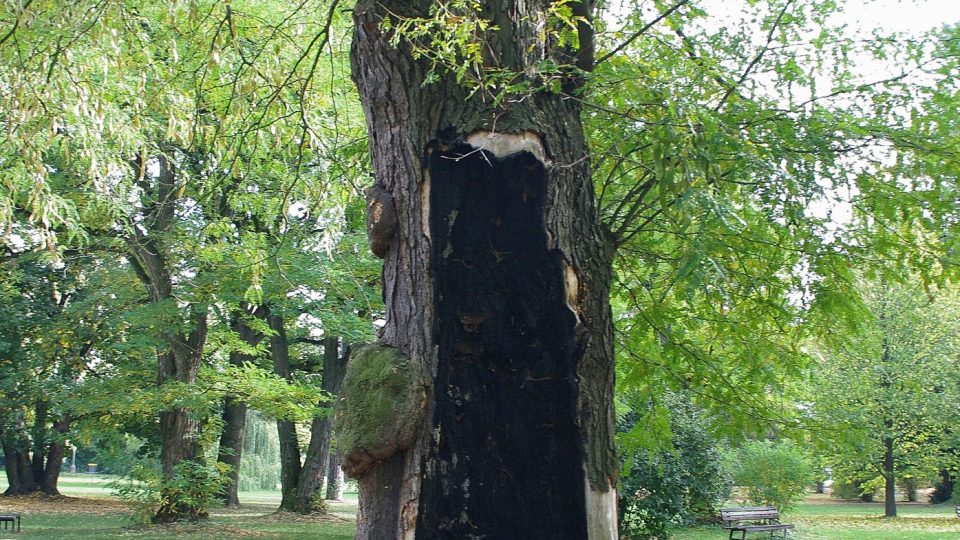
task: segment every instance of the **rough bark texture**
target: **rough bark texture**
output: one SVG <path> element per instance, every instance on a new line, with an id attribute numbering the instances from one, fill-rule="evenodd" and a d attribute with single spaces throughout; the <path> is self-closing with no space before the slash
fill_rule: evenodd
<path id="1" fill-rule="evenodd" d="M 614 485 L 618 466 L 613 446 L 613 386 L 612 329 L 608 301 L 612 248 L 603 236 L 597 220 L 578 102 L 558 92 L 540 91 L 494 107 L 482 90 L 468 100 L 467 90 L 442 73 L 439 81 L 423 84 L 430 65 L 412 58 L 407 44 L 392 47 L 380 24 L 388 16 L 422 16 L 430 8 L 429 2 L 362 1 L 356 6 L 352 68 L 366 115 L 377 186 L 394 204 L 398 224 L 384 251 L 383 285 L 387 316 L 379 341 L 408 356 L 431 384 L 426 420 L 413 446 L 377 464 L 359 479 L 361 492 L 358 538 L 616 538 Z M 569 63 L 577 54 L 542 41 L 548 4 L 540 1 L 492 0 L 484 3 L 484 14 L 500 29 L 487 35 L 490 64 L 523 74 L 543 59 Z M 578 85 L 572 77 L 564 87 L 571 91 Z"/>

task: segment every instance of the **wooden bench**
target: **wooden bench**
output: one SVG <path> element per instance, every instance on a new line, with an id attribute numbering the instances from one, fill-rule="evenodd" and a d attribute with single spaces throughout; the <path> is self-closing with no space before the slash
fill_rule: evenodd
<path id="1" fill-rule="evenodd" d="M 769 532 L 771 539 L 778 530 L 782 533 L 781 538 L 787 538 L 787 531 L 795 529 L 793 524 L 779 524 L 779 513 L 775 507 L 768 506 L 766 507 L 746 507 L 721 509 L 721 519 L 724 524 L 724 528 L 729 529 L 729 539 L 734 539 L 734 533 L 740 532 L 740 540 L 745 540 L 748 532 Z"/>
<path id="2" fill-rule="evenodd" d="M 0 514 L 0 523 L 2 523 L 2 530 L 6 531 L 9 523 L 9 529 L 12 533 L 15 529 L 18 532 L 20 532 L 21 515 L 18 513 L 10 513 L 6 514 Z"/>

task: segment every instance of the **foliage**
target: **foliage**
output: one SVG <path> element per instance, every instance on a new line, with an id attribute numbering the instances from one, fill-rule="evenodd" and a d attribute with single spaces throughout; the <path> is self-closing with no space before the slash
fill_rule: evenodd
<path id="1" fill-rule="evenodd" d="M 832 468 L 842 490 L 845 482 L 869 495 L 887 474 L 903 481 L 910 477 L 932 479 L 940 470 L 956 464 L 954 427 L 960 417 L 956 407 L 960 390 L 955 381 L 959 344 L 960 314 L 954 289 L 942 289 L 929 298 L 917 284 L 907 283 L 893 285 L 864 281 L 861 287 L 871 316 L 859 332 L 818 348 L 823 360 L 816 367 L 813 383 L 816 389 L 810 426 L 821 434 L 816 437 L 819 450 Z M 888 452 L 892 470 L 886 471 Z"/>
<path id="2" fill-rule="evenodd" d="M 749 502 L 760 505 L 774 505 L 782 512 L 792 510 L 802 498 L 813 480 L 813 469 L 805 453 L 790 441 L 785 439 L 775 442 L 767 440 L 747 442 L 730 456 L 731 474 L 736 485 L 745 491 L 745 497 Z"/>
<path id="3" fill-rule="evenodd" d="M 110 485 L 118 497 L 135 510 L 134 518 L 141 523 L 148 523 L 156 516 L 158 509 L 166 505 L 179 504 L 195 509 L 199 517 L 207 517 L 209 510 L 219 502 L 218 495 L 227 479 L 225 472 L 220 464 L 208 465 L 192 460 L 184 460 L 175 465 L 174 475 L 168 477 L 162 476 L 157 468 L 143 465 L 136 466 L 129 475 L 118 480 Z"/>
<path id="4" fill-rule="evenodd" d="M 618 251 L 612 301 L 617 318 L 618 384 L 658 396 L 669 390 L 692 388 L 700 405 L 728 415 L 730 436 L 761 435 L 773 423 L 780 429 L 796 429 L 800 423 L 789 385 L 814 361 L 803 347 L 812 336 L 839 334 L 869 318 L 860 300 L 854 268 L 885 276 L 915 275 L 922 284 L 941 282 L 955 275 L 957 225 L 956 176 L 951 164 L 956 135 L 947 134 L 957 115 L 944 109 L 956 99 L 955 27 L 919 36 L 851 36 L 842 26 L 842 2 L 814 1 L 738 2 L 736 10 L 705 2 L 656 3 L 652 11 L 632 10 L 603 23 L 611 27 L 598 35 L 599 60 L 586 90 L 584 121 L 591 146 L 601 216 Z M 857 66 L 866 62 L 890 68 L 890 77 Z"/>
<path id="5" fill-rule="evenodd" d="M 619 487 L 620 532 L 630 538 L 666 538 L 667 527 L 712 519 L 717 515 L 717 506 L 728 497 L 731 483 L 723 467 L 720 444 L 707 430 L 707 419 L 704 413 L 692 405 L 687 397 L 671 394 L 661 406 L 669 416 L 670 441 L 661 448 L 647 449 L 637 447 L 633 430 L 644 428 L 638 413 L 630 412 L 621 419 L 619 440 L 624 461 L 624 468 Z"/>
<path id="6" fill-rule="evenodd" d="M 253 411 L 248 411 L 245 426 L 246 431 L 241 459 L 239 479 L 239 491 L 274 490 L 280 481 L 280 455 L 279 442 L 275 422 L 271 422 Z"/>

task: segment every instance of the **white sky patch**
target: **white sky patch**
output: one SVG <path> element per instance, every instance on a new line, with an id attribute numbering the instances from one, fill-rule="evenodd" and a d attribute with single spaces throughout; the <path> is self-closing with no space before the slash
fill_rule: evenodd
<path id="1" fill-rule="evenodd" d="M 289 217 L 296 219 L 301 219 L 307 216 L 308 208 L 306 204 L 302 202 L 293 202 L 289 207 L 287 213 Z"/>
<path id="2" fill-rule="evenodd" d="M 945 25 L 951 25 L 960 22 L 960 0 L 893 0 L 855 1 L 840 2 L 845 12 L 844 19 L 850 21 L 851 30 L 869 32 L 876 30 L 889 32 L 918 33 Z"/>

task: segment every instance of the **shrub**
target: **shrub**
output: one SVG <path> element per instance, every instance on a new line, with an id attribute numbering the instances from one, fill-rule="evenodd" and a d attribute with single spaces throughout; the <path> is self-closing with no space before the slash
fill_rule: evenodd
<path id="1" fill-rule="evenodd" d="M 833 469 L 833 481 L 831 487 L 831 495 L 835 498 L 850 500 L 858 499 L 864 502 L 873 502 L 884 487 L 884 479 L 873 471 L 866 468 L 859 464 L 843 463 L 836 465 Z"/>
<path id="2" fill-rule="evenodd" d="M 754 504 L 775 506 L 782 512 L 792 509 L 803 496 L 806 489 L 814 480 L 813 468 L 803 452 L 787 439 L 776 443 L 769 441 L 753 441 L 747 443 L 737 451 L 732 460 L 732 475 L 736 484 L 744 489 L 748 501 Z"/>
<path id="3" fill-rule="evenodd" d="M 717 512 L 717 505 L 729 494 L 730 482 L 723 468 L 718 443 L 706 430 L 706 420 L 700 412 L 681 396 L 668 396 L 665 405 L 669 412 L 670 440 L 666 447 L 654 450 L 635 449 L 622 453 L 624 470 L 619 489 L 620 530 L 623 537 L 633 539 L 666 539 L 668 526 L 713 518 Z M 631 430 L 641 417 L 636 412 L 625 417 L 620 426 L 624 447 L 629 447 Z M 647 411 L 651 415 L 667 414 L 664 409 Z"/>
<path id="4" fill-rule="evenodd" d="M 220 464 L 208 465 L 193 461 L 182 461 L 174 467 L 174 474 L 172 478 L 164 479 L 157 468 L 140 465 L 132 468 L 130 474 L 110 484 L 116 495 L 134 510 L 134 520 L 141 523 L 149 523 L 159 509 L 173 503 L 193 508 L 197 517 L 205 517 L 211 507 L 219 503 L 218 495 L 227 479 Z"/>

